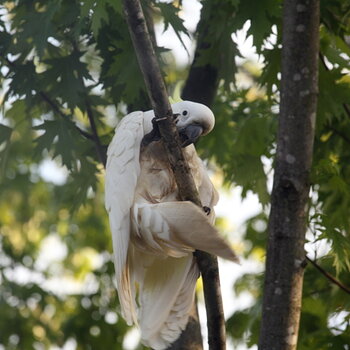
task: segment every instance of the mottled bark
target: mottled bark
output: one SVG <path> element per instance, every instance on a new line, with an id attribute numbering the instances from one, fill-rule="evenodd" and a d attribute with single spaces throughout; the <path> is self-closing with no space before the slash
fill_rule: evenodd
<path id="1" fill-rule="evenodd" d="M 158 123 L 161 135 L 165 144 L 170 165 L 171 165 L 182 200 L 189 200 L 201 207 L 199 196 L 187 163 L 185 159 L 180 146 L 179 137 L 174 123 L 166 89 L 161 74 L 160 70 L 149 35 L 142 10 L 139 0 L 123 0 L 124 10 L 134 46 L 145 81 L 147 89 Z M 197 261 L 203 277 L 204 291 L 209 290 L 211 294 L 205 296 L 206 300 L 210 295 L 216 298 L 206 301 L 208 320 L 215 320 L 214 322 L 208 322 L 208 327 L 212 326 L 216 321 L 220 324 L 224 324 L 220 287 L 218 274 L 214 279 L 213 275 L 214 271 L 218 272 L 217 263 L 217 259 L 206 253 L 200 252 L 196 252 Z M 208 332 L 211 340 L 210 349 L 225 349 L 225 341 L 222 337 L 226 330 L 219 326 L 220 334 L 213 334 L 219 327 L 214 328 L 208 328 Z M 206 279 L 207 271 L 211 271 L 210 275 L 213 279 Z M 202 345 L 198 344 L 197 349 Z M 204 266 L 206 270 L 202 270 Z"/>
<path id="2" fill-rule="evenodd" d="M 303 273 L 306 261 L 304 247 L 307 216 L 307 206 L 309 190 L 309 175 L 311 166 L 318 90 L 318 56 L 319 34 L 319 0 L 285 0 L 283 13 L 281 98 L 274 181 L 271 202 L 271 211 L 269 221 L 269 234 L 267 252 L 262 321 L 259 344 L 259 350 L 289 350 L 296 349 L 298 334 L 302 294 Z"/>
<path id="3" fill-rule="evenodd" d="M 200 251 L 196 251 L 195 254 L 202 277 L 207 320 L 208 334 L 208 344 L 210 350 L 226 350 L 226 332 L 222 298 L 221 294 L 219 270 L 217 258 L 205 252 Z"/>

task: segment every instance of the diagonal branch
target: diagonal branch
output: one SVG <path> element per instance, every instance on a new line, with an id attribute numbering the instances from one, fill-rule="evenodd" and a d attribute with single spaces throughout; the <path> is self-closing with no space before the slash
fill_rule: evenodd
<path id="1" fill-rule="evenodd" d="M 94 142 L 99 159 L 104 166 L 106 165 L 106 152 L 102 144 L 98 135 L 97 130 L 96 124 L 94 118 L 93 112 L 89 103 L 86 100 L 86 108 L 89 121 L 92 133 L 92 134 L 85 131 L 79 127 L 74 123 L 73 123 L 76 130 L 85 138 L 89 140 Z M 49 95 L 43 91 L 38 91 L 39 95 L 44 102 L 49 105 L 56 114 L 65 119 L 67 119 L 67 116 L 60 108 L 55 102 L 55 101 L 51 99 Z M 16 65 L 8 59 L 6 57 L 6 61 L 9 66 L 16 69 Z"/>
<path id="2" fill-rule="evenodd" d="M 306 259 L 320 272 L 330 281 L 334 284 L 336 285 L 345 292 L 349 294 L 350 294 L 350 288 L 346 286 L 341 282 L 334 277 L 325 270 L 315 261 L 306 256 Z"/>
<path id="3" fill-rule="evenodd" d="M 96 150 L 99 158 L 104 167 L 106 166 L 106 152 L 100 140 L 97 130 L 96 124 L 94 118 L 93 112 L 89 103 L 86 100 L 86 105 L 87 113 L 90 125 L 92 132 L 92 138 L 95 144 Z"/>
<path id="4" fill-rule="evenodd" d="M 48 104 L 56 114 L 60 115 L 63 118 L 67 118 L 67 115 L 63 113 L 61 109 L 57 105 L 46 93 L 42 91 L 38 91 L 39 96 L 43 99 L 42 100 Z M 80 128 L 74 123 L 74 125 L 77 130 L 81 135 L 87 139 L 92 140 L 93 140 L 93 135 L 92 135 L 85 131 Z M 6 64 L 14 69 L 16 69 L 17 65 L 6 57 L 5 58 Z"/>
<path id="5" fill-rule="evenodd" d="M 148 92 L 156 118 L 161 119 L 158 124 L 166 149 L 169 161 L 174 174 L 181 198 L 184 200 L 189 200 L 201 207 L 202 207 L 196 187 L 188 165 L 185 159 L 180 146 L 178 134 L 172 116 L 172 112 L 165 86 L 149 35 L 141 6 L 139 0 L 123 0 L 123 4 L 129 29 L 140 67 L 144 77 Z M 204 252 L 195 251 L 199 267 L 202 274 L 207 312 L 209 341 L 210 349 L 225 349 L 225 328 L 219 280 L 217 259 Z"/>

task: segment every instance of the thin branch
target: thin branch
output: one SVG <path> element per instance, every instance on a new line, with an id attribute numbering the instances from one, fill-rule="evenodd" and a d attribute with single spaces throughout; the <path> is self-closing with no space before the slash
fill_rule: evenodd
<path id="1" fill-rule="evenodd" d="M 106 152 L 102 144 L 98 135 L 96 125 L 93 114 L 90 104 L 86 100 L 86 106 L 89 122 L 92 132 L 92 134 L 89 133 L 80 128 L 73 122 L 75 129 L 85 138 L 94 142 L 99 159 L 105 168 L 106 162 Z M 39 91 L 38 93 L 41 98 L 45 102 L 51 107 L 54 112 L 66 120 L 68 117 L 52 99 L 48 95 L 48 94 L 43 91 Z M 7 58 L 5 58 L 7 64 L 13 68 L 16 68 L 16 65 Z"/>
<path id="2" fill-rule="evenodd" d="M 106 166 L 106 161 L 107 156 L 99 137 L 96 125 L 93 111 L 89 102 L 86 95 L 85 100 L 85 105 L 89 122 L 92 132 L 92 141 L 94 142 L 97 154 L 100 161 L 103 165 L 105 168 Z M 80 54 L 79 48 L 77 42 L 74 40 L 71 41 L 73 49 L 75 53 Z M 80 80 L 83 87 L 86 88 L 84 83 L 84 79 L 82 75 L 78 72 L 78 76 Z"/>
<path id="3" fill-rule="evenodd" d="M 43 91 L 38 91 L 39 96 L 51 107 L 54 112 L 60 116 L 65 119 L 67 119 L 67 115 L 64 113 L 62 111 L 59 107 L 48 95 L 48 94 Z M 94 141 L 94 136 L 78 127 L 74 122 L 73 124 L 77 131 L 85 138 Z M 16 68 L 16 64 L 8 59 L 9 58 L 5 57 L 5 62 L 6 60 L 7 65 L 15 69 Z"/>
<path id="4" fill-rule="evenodd" d="M 90 125 L 92 132 L 93 140 L 95 144 L 96 150 L 99 158 L 104 167 L 106 166 L 106 151 L 105 151 L 98 135 L 98 134 L 94 118 L 93 112 L 89 103 L 86 100 L 86 105 L 87 113 Z"/>
<path id="5" fill-rule="evenodd" d="M 306 256 L 306 259 L 331 282 L 336 285 L 345 292 L 349 294 L 350 294 L 350 288 L 346 286 L 341 282 L 334 277 L 325 270 L 315 261 Z"/>
<path id="6" fill-rule="evenodd" d="M 166 149 L 170 165 L 174 173 L 180 196 L 184 200 L 189 200 L 201 207 L 202 207 L 196 187 L 188 165 L 180 146 L 178 133 L 172 117 L 172 112 L 165 86 L 149 35 L 141 6 L 139 0 L 123 0 L 124 10 L 132 39 L 141 70 L 143 74 L 147 88 L 148 93 L 157 119 L 161 119 L 158 124 Z M 208 322 L 209 348 L 218 350 L 225 349 L 225 328 L 219 280 L 217 259 L 206 253 L 197 251 L 196 256 L 203 280 Z"/>

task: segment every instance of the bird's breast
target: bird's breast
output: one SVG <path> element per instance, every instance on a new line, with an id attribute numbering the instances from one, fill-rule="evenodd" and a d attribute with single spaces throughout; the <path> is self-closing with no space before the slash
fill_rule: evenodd
<path id="1" fill-rule="evenodd" d="M 140 155 L 140 173 L 135 194 L 137 198 L 136 199 L 146 200 L 147 202 L 156 203 L 177 199 L 177 188 L 174 177 L 167 160 L 164 156 L 165 152 L 161 152 L 163 147 L 157 143 L 153 143 L 145 150 Z"/>
<path id="2" fill-rule="evenodd" d="M 140 153 L 140 173 L 135 194 L 137 199 L 143 199 L 148 202 L 155 203 L 180 200 L 178 194 L 178 190 L 172 170 L 170 167 L 163 144 L 160 142 L 154 142 Z M 193 148 L 187 147 L 184 152 L 190 166 L 192 174 L 197 183 L 197 169 L 196 158 L 191 150 Z"/>

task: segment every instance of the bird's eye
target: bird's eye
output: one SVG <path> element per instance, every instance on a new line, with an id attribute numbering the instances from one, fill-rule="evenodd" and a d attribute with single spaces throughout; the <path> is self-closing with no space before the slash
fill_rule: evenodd
<path id="1" fill-rule="evenodd" d="M 183 116 L 186 116 L 188 114 L 187 110 L 184 110 L 182 113 Z"/>

